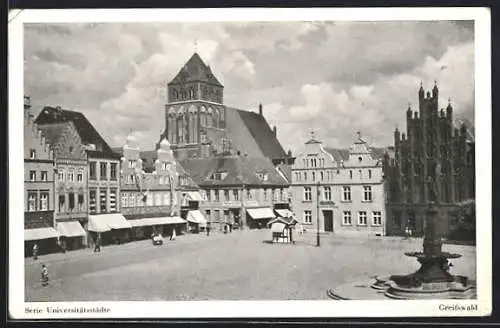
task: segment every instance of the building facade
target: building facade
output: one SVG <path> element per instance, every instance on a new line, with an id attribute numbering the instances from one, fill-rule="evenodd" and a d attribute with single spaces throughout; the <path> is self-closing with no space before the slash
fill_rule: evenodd
<path id="1" fill-rule="evenodd" d="M 409 107 L 406 112 L 406 132 L 401 133 L 397 128 L 394 133 L 394 156 L 385 155 L 384 165 L 386 180 L 388 219 L 387 230 L 389 234 L 402 234 L 408 227 L 417 235 L 423 235 L 425 221 L 425 210 L 430 202 L 438 203 L 442 213 L 442 218 L 449 234 L 455 229 L 458 222 L 457 214 L 466 208 L 474 206 L 475 190 L 474 137 L 472 125 L 467 126 L 463 121 L 459 125 L 453 118 L 453 109 L 451 103 L 444 109 L 439 109 L 439 91 L 436 84 L 431 92 L 425 93 L 422 85 L 418 91 L 419 111 L 414 111 Z M 475 221 L 475 213 L 469 211 L 469 221 Z"/>
<path id="2" fill-rule="evenodd" d="M 87 178 L 87 157 L 86 152 L 76 129 L 72 122 L 64 122 L 41 125 L 40 129 L 53 150 L 55 163 L 55 171 L 57 175 L 55 178 L 55 198 L 56 202 L 55 211 L 55 225 L 60 234 L 62 244 L 65 249 L 73 249 L 81 247 L 86 244 L 86 233 L 82 227 L 88 219 L 87 204 L 88 183 Z"/>
<path id="3" fill-rule="evenodd" d="M 377 152 L 366 143 L 359 133 L 352 146 L 346 150 L 340 150 L 324 148 L 321 142 L 312 137 L 298 154 L 292 169 L 292 181 L 291 188 L 292 210 L 306 229 L 327 232 L 344 233 L 353 232 L 377 235 L 384 235 L 385 215 L 385 202 L 383 184 L 383 174 L 382 163 Z"/>
<path id="4" fill-rule="evenodd" d="M 54 228 L 54 200 L 55 196 L 54 189 L 54 159 L 53 152 L 50 147 L 38 126 L 34 121 L 31 111 L 31 107 L 30 98 L 25 95 L 24 100 L 24 213 L 25 245 L 25 255 L 31 254 L 31 249 L 34 243 L 38 244 L 41 252 L 50 252 L 56 245 L 56 241 L 57 233 Z"/>
<path id="5" fill-rule="evenodd" d="M 95 128 L 81 112 L 66 110 L 59 107 L 51 107 L 47 106 L 42 109 L 35 122 L 41 126 L 49 124 L 71 122 L 74 126 L 85 149 L 88 164 L 87 171 L 87 186 L 88 194 L 84 197 L 87 201 L 88 220 L 83 223 L 85 230 L 89 231 L 87 238 L 89 244 L 94 242 L 98 234 L 102 232 L 108 232 L 112 230 L 123 231 L 123 235 L 120 240 L 128 239 L 124 230 L 130 227 L 127 223 L 125 218 L 119 214 L 120 210 L 120 204 L 118 200 L 120 189 L 119 177 L 120 167 L 120 155 L 115 153 Z M 107 225 L 107 221 L 112 222 L 113 220 L 114 224 Z M 111 226 L 115 227 L 113 229 L 109 228 Z M 111 232 L 107 235 L 111 236 Z"/>
<path id="6" fill-rule="evenodd" d="M 247 157 L 240 155 L 228 155 L 205 158 L 195 158 L 182 161 L 182 165 L 200 187 L 203 200 L 200 207 L 213 229 L 222 230 L 228 225 L 244 228 L 252 228 L 265 227 L 268 220 L 275 217 L 274 209 L 289 209 L 289 182 L 274 166 L 269 158 L 262 157 Z"/>

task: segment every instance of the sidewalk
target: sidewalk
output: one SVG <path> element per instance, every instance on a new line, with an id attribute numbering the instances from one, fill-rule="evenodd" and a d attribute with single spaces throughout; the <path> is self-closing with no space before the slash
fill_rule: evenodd
<path id="1" fill-rule="evenodd" d="M 150 247 L 154 249 L 164 247 L 173 247 L 180 245 L 190 244 L 194 242 L 202 242 L 231 236 L 233 234 L 240 234 L 244 231 L 236 230 L 231 233 L 226 234 L 217 232 L 212 234 L 212 231 L 208 237 L 205 233 L 194 234 L 188 233 L 181 235 L 177 235 L 176 240 L 171 241 L 168 236 L 163 237 L 164 244 L 160 246 L 154 246 L 150 239 L 132 241 L 125 244 L 102 246 L 99 255 L 102 256 L 115 255 L 124 252 L 132 251 L 142 248 Z M 25 258 L 25 266 L 38 265 L 41 263 L 47 264 L 95 256 L 94 248 L 84 248 L 82 249 L 68 251 L 65 253 L 52 253 L 39 256 L 37 261 L 34 261 L 32 257 Z"/>

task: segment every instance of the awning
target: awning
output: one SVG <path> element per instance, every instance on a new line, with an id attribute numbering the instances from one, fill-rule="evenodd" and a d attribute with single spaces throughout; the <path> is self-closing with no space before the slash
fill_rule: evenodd
<path id="1" fill-rule="evenodd" d="M 275 211 L 277 212 L 279 216 L 286 218 L 294 216 L 293 215 L 293 214 L 290 210 L 286 209 L 276 209 Z"/>
<path id="2" fill-rule="evenodd" d="M 196 201 L 200 202 L 204 200 L 199 192 L 187 192 L 186 195 L 190 201 Z"/>
<path id="3" fill-rule="evenodd" d="M 274 218 L 275 216 L 271 208 L 254 208 L 252 209 L 247 209 L 247 213 L 254 219 L 265 219 Z"/>
<path id="4" fill-rule="evenodd" d="M 286 226 L 284 223 L 278 222 L 274 222 L 276 223 L 272 224 L 271 229 L 272 232 L 283 232 Z"/>
<path id="5" fill-rule="evenodd" d="M 57 230 L 60 234 L 61 236 L 70 237 L 78 237 L 85 236 L 86 232 L 78 221 L 72 221 L 70 222 L 61 222 L 57 223 Z"/>
<path id="6" fill-rule="evenodd" d="M 205 226 L 207 223 L 207 221 L 202 213 L 198 210 L 194 210 L 188 212 L 187 220 L 190 222 L 200 224 L 200 226 Z"/>
<path id="7" fill-rule="evenodd" d="M 50 227 L 44 227 L 46 228 L 29 229 L 25 229 L 24 232 L 25 237 L 25 241 L 39 240 L 59 237 L 59 234 L 54 228 Z"/>
<path id="8" fill-rule="evenodd" d="M 113 214 L 89 215 L 89 219 L 88 228 L 89 231 L 100 232 L 104 232 L 109 231 L 113 229 L 117 229 L 132 228 L 131 224 L 127 221 L 123 215 L 114 213 L 116 214 Z"/>
<path id="9" fill-rule="evenodd" d="M 186 223 L 186 221 L 180 217 L 158 217 L 154 218 L 146 218 L 140 219 L 128 220 L 132 227 L 149 226 L 161 225 L 172 224 L 177 224 Z"/>

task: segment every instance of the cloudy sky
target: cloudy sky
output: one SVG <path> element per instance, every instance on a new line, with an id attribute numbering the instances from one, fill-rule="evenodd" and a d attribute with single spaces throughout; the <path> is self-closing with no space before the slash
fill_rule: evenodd
<path id="1" fill-rule="evenodd" d="M 64 108 L 83 112 L 112 146 L 121 146 L 131 128 L 142 148 L 151 149 L 164 127 L 165 86 L 194 52 L 196 39 L 198 52 L 225 87 L 225 104 L 255 112 L 262 101 L 265 116 L 271 125 L 277 125 L 278 136 L 285 149 L 297 150 L 307 139 L 311 128 L 326 146 L 343 147 L 349 146 L 358 130 L 375 146 L 386 146 L 392 144 L 392 132 L 395 126 L 405 129 L 405 111 L 409 103 L 418 107 L 417 92 L 422 80 L 426 89 L 431 89 L 436 78 L 440 89 L 440 106 L 445 107 L 450 96 L 457 116 L 474 119 L 474 30 L 472 22 L 340 22 L 279 22 L 273 23 L 257 23 L 67 24 L 27 24 L 25 28 L 25 93 L 31 96 L 35 114 L 45 105 L 59 105 Z"/>

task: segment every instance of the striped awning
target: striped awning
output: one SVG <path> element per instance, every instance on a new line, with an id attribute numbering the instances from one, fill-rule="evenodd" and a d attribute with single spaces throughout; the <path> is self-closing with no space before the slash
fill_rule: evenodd
<path id="1" fill-rule="evenodd" d="M 25 241 L 40 240 L 59 237 L 59 235 L 58 231 L 51 227 L 43 227 L 45 228 L 29 229 L 25 229 L 24 231 L 24 235 Z"/>
<path id="2" fill-rule="evenodd" d="M 200 224 L 201 226 L 205 226 L 207 223 L 207 221 L 202 213 L 198 210 L 194 210 L 188 212 L 187 220 L 190 222 Z"/>
<path id="3" fill-rule="evenodd" d="M 130 223 L 126 219 L 123 215 L 116 213 L 112 214 L 89 215 L 89 219 L 88 228 L 89 231 L 98 232 L 104 232 L 109 231 L 113 229 L 123 229 L 132 227 Z"/>
<path id="4" fill-rule="evenodd" d="M 86 232 L 78 221 L 73 221 L 69 222 L 58 222 L 56 226 L 57 227 L 57 231 L 59 232 L 61 236 L 68 237 L 78 237 L 85 236 Z"/>
<path id="5" fill-rule="evenodd" d="M 186 220 L 185 220 L 180 217 L 157 217 L 155 218 L 146 218 L 140 219 L 128 220 L 132 227 L 149 226 L 163 225 L 172 224 L 179 224 L 186 223 Z"/>
<path id="6" fill-rule="evenodd" d="M 253 218 L 251 219 L 265 219 L 274 218 L 275 216 L 272 209 L 270 208 L 251 208 L 253 209 L 248 209 L 246 210 L 248 214 Z"/>

